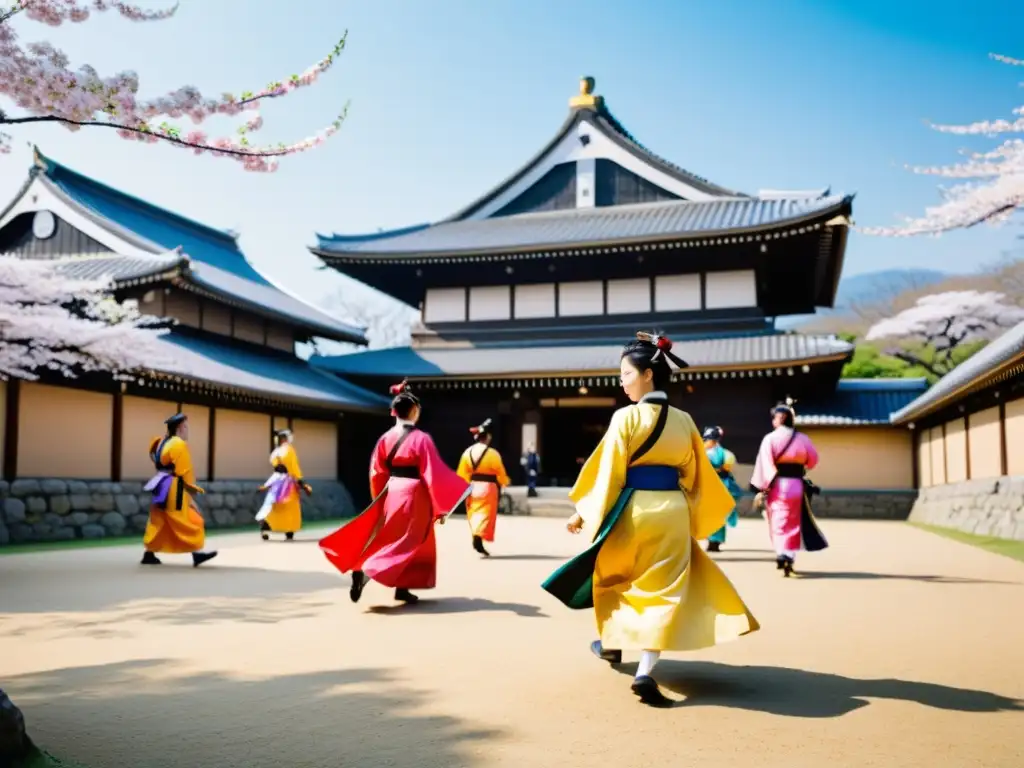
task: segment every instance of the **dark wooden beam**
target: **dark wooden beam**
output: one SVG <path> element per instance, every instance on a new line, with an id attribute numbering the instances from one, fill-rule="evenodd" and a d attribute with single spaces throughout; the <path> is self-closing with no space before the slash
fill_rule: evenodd
<path id="1" fill-rule="evenodd" d="M 946 423 L 941 424 L 942 442 L 943 470 L 943 484 L 949 484 L 948 471 L 948 467 L 947 434 Z"/>
<path id="2" fill-rule="evenodd" d="M 603 279 L 602 284 L 602 315 L 608 315 L 608 281 Z"/>
<path id="3" fill-rule="evenodd" d="M 1009 474 L 1008 465 L 1008 457 L 1005 402 L 1000 402 L 998 407 L 999 421 L 999 431 L 1001 476 L 1006 476 Z"/>
<path id="4" fill-rule="evenodd" d="M 701 310 L 705 310 L 707 307 L 707 276 L 705 272 L 701 272 L 699 275 L 700 295 L 700 304 Z"/>
<path id="5" fill-rule="evenodd" d="M 921 488 L 921 480 L 919 467 L 920 459 L 920 441 L 922 434 L 919 430 L 915 430 L 912 434 L 912 484 L 915 489 Z"/>
<path id="6" fill-rule="evenodd" d="M 18 465 L 20 396 L 21 381 L 16 378 L 9 378 L 6 387 L 5 414 L 4 445 L 3 476 L 10 483 L 17 478 Z"/>
<path id="7" fill-rule="evenodd" d="M 966 476 L 968 480 L 972 477 L 971 469 L 970 448 L 970 433 L 969 416 L 965 414 L 963 417 L 963 421 L 965 433 L 965 454 Z"/>
<path id="8" fill-rule="evenodd" d="M 344 432 L 344 420 L 339 418 L 336 422 L 336 480 L 340 482 L 344 480 L 346 476 L 346 462 Z"/>
<path id="9" fill-rule="evenodd" d="M 211 482 L 215 480 L 215 457 L 216 435 L 216 407 L 209 407 L 208 430 L 207 481 Z"/>
<path id="10" fill-rule="evenodd" d="M 123 423 L 123 394 L 118 390 L 113 397 L 111 444 L 110 471 L 112 482 L 120 482 L 122 474 Z"/>

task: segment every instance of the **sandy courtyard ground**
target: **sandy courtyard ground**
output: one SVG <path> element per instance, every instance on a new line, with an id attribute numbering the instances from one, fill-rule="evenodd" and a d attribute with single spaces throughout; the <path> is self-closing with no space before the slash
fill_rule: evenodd
<path id="1" fill-rule="evenodd" d="M 761 521 L 744 520 L 717 558 L 764 626 L 757 634 L 699 654 L 667 655 L 656 674 L 680 705 L 663 711 L 645 708 L 628 692 L 635 656 L 619 672 L 591 657 L 587 647 L 594 630 L 591 614 L 565 610 L 538 587 L 544 576 L 582 544 L 552 519 L 501 518 L 491 560 L 474 555 L 464 519 L 453 518 L 440 532 L 439 588 L 413 609 L 393 606 L 391 592 L 371 583 L 358 606 L 348 602 L 348 579 L 335 573 L 316 548 L 317 529 L 293 543 L 261 543 L 255 534 L 217 536 L 220 558 L 197 570 L 184 558 L 166 557 L 163 568 L 140 568 L 138 548 L 109 548 L 0 556 L 0 683 L 23 709 L 35 739 L 52 753 L 97 768 L 423 768 L 548 766 L 830 768 L 849 766 L 1022 768 L 1024 760 L 1024 565 L 896 523 L 822 521 L 833 548 L 797 560 L 805 576 L 786 581 L 776 572 Z"/>

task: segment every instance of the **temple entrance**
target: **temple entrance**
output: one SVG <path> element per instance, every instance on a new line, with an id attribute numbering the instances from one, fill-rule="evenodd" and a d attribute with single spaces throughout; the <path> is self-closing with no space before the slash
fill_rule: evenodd
<path id="1" fill-rule="evenodd" d="M 572 486 L 583 463 L 595 448 L 606 431 L 615 406 L 611 404 L 606 406 L 588 407 L 544 407 L 541 431 L 541 448 L 542 486 Z"/>

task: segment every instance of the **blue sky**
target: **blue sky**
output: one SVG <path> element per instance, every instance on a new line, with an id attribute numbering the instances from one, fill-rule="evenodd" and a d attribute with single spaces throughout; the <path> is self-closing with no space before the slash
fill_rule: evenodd
<path id="1" fill-rule="evenodd" d="M 296 141 L 328 123 L 349 98 L 350 116 L 340 134 L 319 150 L 285 160 L 277 174 L 247 174 L 234 162 L 126 142 L 103 128 L 71 133 L 54 125 L 16 130 L 16 153 L 0 157 L 0 197 L 9 198 L 21 184 L 30 159 L 26 143 L 35 142 L 50 156 L 98 179 L 205 222 L 241 232 L 241 244 L 255 265 L 279 284 L 317 304 L 342 287 L 360 302 L 368 295 L 333 273 L 319 271 L 307 249 L 316 232 L 366 232 L 444 218 L 507 177 L 554 134 L 583 73 L 593 75 L 610 108 L 638 140 L 659 154 L 713 181 L 737 189 L 830 187 L 854 193 L 857 224 L 888 224 L 938 201 L 936 180 L 911 174 L 902 165 L 955 162 L 958 148 L 991 146 L 932 132 L 923 121 L 956 122 L 1005 117 L 1024 100 L 1024 71 L 988 60 L 989 51 L 1024 58 L 1024 3 L 998 0 L 980 4 L 932 0 L 815 0 L 589 0 L 300 0 L 301 13 L 257 12 L 252 0 L 183 1 L 175 19 L 136 25 L 112 14 L 56 29 L 19 21 L 23 40 L 50 40 L 68 52 L 74 65 L 89 63 L 105 74 L 128 68 L 139 72 L 145 96 L 192 84 L 211 94 L 248 89 L 303 69 L 324 54 L 348 28 L 350 43 L 339 64 L 315 86 L 264 108 L 263 142 Z M 1013 248 L 1019 227 L 983 228 L 938 238 L 890 239 L 851 237 L 845 275 L 896 267 L 925 267 L 964 272 Z M 206 126 L 229 132 L 234 124 L 223 121 Z"/>

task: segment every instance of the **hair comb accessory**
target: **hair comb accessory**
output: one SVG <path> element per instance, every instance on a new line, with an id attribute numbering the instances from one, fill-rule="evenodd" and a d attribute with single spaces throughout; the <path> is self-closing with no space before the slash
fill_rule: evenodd
<path id="1" fill-rule="evenodd" d="M 657 350 L 652 358 L 652 362 L 662 358 L 666 357 L 680 369 L 690 367 L 687 362 L 672 353 L 673 343 L 669 337 L 643 331 L 637 331 L 636 336 L 639 341 L 651 344 L 655 346 Z"/>
<path id="2" fill-rule="evenodd" d="M 404 392 L 409 391 L 409 385 L 407 379 L 403 379 L 399 384 L 392 385 L 389 389 L 389 393 L 394 396 L 401 394 Z"/>

